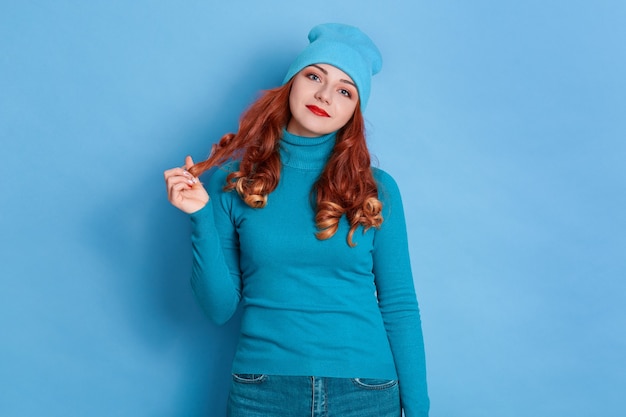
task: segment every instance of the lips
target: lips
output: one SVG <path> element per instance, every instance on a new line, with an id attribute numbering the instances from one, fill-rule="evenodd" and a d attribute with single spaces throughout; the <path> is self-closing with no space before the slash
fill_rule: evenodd
<path id="1" fill-rule="evenodd" d="M 314 114 L 318 116 L 325 117 L 330 117 L 330 116 L 327 112 L 320 108 L 314 105 L 307 105 L 306 107 Z"/>

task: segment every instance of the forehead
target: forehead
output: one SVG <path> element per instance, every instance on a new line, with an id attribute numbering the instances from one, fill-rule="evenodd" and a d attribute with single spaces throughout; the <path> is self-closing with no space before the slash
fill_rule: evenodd
<path id="1" fill-rule="evenodd" d="M 324 74 L 344 81 L 348 81 L 349 83 L 354 84 L 354 82 L 350 76 L 342 70 L 335 66 L 330 64 L 322 63 L 314 63 L 305 68 L 312 68 L 310 67 L 316 68 L 323 72 Z"/>

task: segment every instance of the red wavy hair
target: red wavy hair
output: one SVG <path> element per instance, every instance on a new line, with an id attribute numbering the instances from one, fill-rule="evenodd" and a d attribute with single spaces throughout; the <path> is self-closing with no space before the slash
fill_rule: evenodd
<path id="1" fill-rule="evenodd" d="M 224 191 L 236 190 L 248 206 L 262 209 L 266 204 L 268 196 L 278 185 L 281 167 L 279 144 L 283 129 L 290 121 L 289 96 L 292 80 L 284 85 L 267 91 L 241 115 L 238 132 L 225 134 L 218 143 L 214 144 L 207 160 L 197 163 L 189 171 L 196 177 L 213 167 L 221 165 L 231 160 L 240 160 L 239 170 L 228 174 Z M 317 238 L 322 240 L 330 238 L 337 232 L 341 217 L 345 214 L 350 226 L 346 242 L 353 247 L 353 234 L 360 225 L 365 230 L 382 225 L 382 204 L 378 199 L 378 189 L 371 170 L 371 161 L 364 134 L 364 122 L 358 102 L 351 120 L 337 132 L 336 142 L 331 155 L 321 175 L 312 190 L 316 206 L 315 222 L 318 229 Z"/>

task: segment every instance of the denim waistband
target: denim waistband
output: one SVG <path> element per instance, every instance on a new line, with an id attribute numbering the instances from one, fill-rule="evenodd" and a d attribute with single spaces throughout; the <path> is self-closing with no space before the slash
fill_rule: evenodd
<path id="1" fill-rule="evenodd" d="M 397 417 L 401 415 L 398 380 L 366 378 L 341 378 L 306 376 L 288 376 L 257 374 L 233 374 L 228 404 L 228 417 L 286 417 Z"/>

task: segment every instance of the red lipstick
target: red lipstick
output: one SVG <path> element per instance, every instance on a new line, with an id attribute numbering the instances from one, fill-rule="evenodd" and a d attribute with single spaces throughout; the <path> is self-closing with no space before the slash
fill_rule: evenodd
<path id="1" fill-rule="evenodd" d="M 327 112 L 320 108 L 314 105 L 307 105 L 306 107 L 313 113 L 318 116 L 326 117 L 330 117 L 330 116 Z"/>

